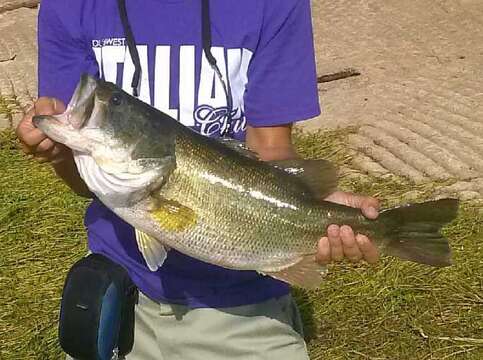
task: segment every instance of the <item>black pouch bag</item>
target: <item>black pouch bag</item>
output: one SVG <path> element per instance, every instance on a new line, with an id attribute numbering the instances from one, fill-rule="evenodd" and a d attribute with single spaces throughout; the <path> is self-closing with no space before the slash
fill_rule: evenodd
<path id="1" fill-rule="evenodd" d="M 92 254 L 76 262 L 68 273 L 64 286 L 61 304 L 59 327 L 59 341 L 63 350 L 72 357 L 79 360 L 109 360 L 116 357 L 115 353 L 122 357 L 132 350 L 134 339 L 134 308 L 137 301 L 137 289 L 124 268 L 104 256 L 97 254 Z"/>

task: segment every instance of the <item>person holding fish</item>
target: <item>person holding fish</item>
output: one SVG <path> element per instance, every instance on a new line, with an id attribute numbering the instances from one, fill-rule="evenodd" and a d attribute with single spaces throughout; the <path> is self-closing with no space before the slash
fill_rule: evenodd
<path id="1" fill-rule="evenodd" d="M 378 224 L 379 201 L 374 198 L 334 190 L 334 171 L 327 162 L 299 160 L 292 144 L 292 123 L 318 116 L 319 109 L 309 0 L 255 0 L 147 1 L 43 0 L 39 15 L 39 99 L 18 126 L 17 133 L 25 152 L 41 162 L 49 162 L 59 177 L 79 195 L 94 198 L 85 216 L 90 251 L 104 255 L 125 268 L 141 293 L 136 309 L 134 348 L 126 359 L 308 359 L 298 310 L 290 294 L 290 284 L 311 288 L 320 283 L 323 265 L 340 260 L 378 262 L 379 250 L 365 234 L 377 234 L 379 224 L 393 231 L 397 219 L 411 219 L 399 210 L 388 211 Z M 388 253 L 407 259 L 440 266 L 448 262 L 447 242 L 435 256 L 429 253 L 415 257 L 399 243 L 387 245 Z M 423 220 L 433 204 L 414 209 Z M 426 230 L 433 234 L 450 216 L 441 215 L 437 227 Z M 447 203 L 445 209 L 453 210 L 454 203 Z"/>

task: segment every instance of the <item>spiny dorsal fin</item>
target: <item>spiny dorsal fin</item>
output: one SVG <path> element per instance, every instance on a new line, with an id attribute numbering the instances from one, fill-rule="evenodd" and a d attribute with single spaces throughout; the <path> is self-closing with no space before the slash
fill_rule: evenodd
<path id="1" fill-rule="evenodd" d="M 219 138 L 218 141 L 224 145 L 244 156 L 250 158 L 259 160 L 259 156 L 254 152 L 249 149 L 248 148 L 245 144 L 246 143 L 230 138 Z"/>
<path id="2" fill-rule="evenodd" d="M 135 235 L 139 250 L 143 256 L 148 267 L 152 272 L 157 271 L 159 267 L 161 267 L 167 257 L 167 253 L 168 249 L 160 242 L 156 239 L 152 237 L 137 229 L 135 229 Z"/>
<path id="3" fill-rule="evenodd" d="M 299 262 L 283 270 L 275 272 L 262 272 L 264 274 L 302 288 L 310 289 L 314 289 L 320 286 L 327 273 L 327 269 L 316 262 L 314 255 L 308 255 L 301 258 Z"/>
<path id="4" fill-rule="evenodd" d="M 323 199 L 331 193 L 335 191 L 337 184 L 337 173 L 336 169 L 329 161 L 323 160 L 290 159 L 292 160 L 286 160 L 268 161 L 269 164 L 282 170 L 291 175 L 296 177 L 307 187 L 314 198 Z M 244 143 L 231 138 L 222 138 L 217 140 L 226 146 L 242 155 L 255 160 L 260 160 L 259 155 L 249 149 Z"/>
<path id="5" fill-rule="evenodd" d="M 337 184 L 337 173 L 336 169 L 329 161 L 323 160 L 314 160 L 294 159 L 292 160 L 285 160 L 269 161 L 270 164 L 296 177 L 306 186 L 307 186 L 314 198 L 323 199 L 331 193 L 335 191 Z"/>

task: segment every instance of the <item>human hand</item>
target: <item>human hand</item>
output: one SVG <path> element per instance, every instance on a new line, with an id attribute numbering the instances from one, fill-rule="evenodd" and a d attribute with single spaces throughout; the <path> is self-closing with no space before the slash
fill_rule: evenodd
<path id="1" fill-rule="evenodd" d="M 16 134 L 21 143 L 22 150 L 26 155 L 31 155 L 39 162 L 49 162 L 53 164 L 59 163 L 65 160 L 68 155 L 70 150 L 62 144 L 55 142 L 47 137 L 40 129 L 36 128 L 32 121 L 33 116 L 38 115 L 49 115 L 60 114 L 65 111 L 65 106 L 62 101 L 54 98 L 42 97 L 35 102 L 33 107 L 27 113 L 20 122 L 16 129 Z"/>
<path id="2" fill-rule="evenodd" d="M 316 257 L 317 261 L 321 264 L 326 264 L 335 261 L 339 261 L 345 258 L 354 263 L 364 260 L 371 264 L 376 263 L 379 259 L 379 251 L 367 236 L 360 234 L 355 235 L 351 227 L 346 225 L 339 226 L 333 224 L 328 227 L 327 232 L 327 236 L 320 239 L 318 246 L 318 251 Z M 364 216 L 370 219 L 376 219 L 379 215 L 378 211 L 380 206 L 379 202 L 376 198 L 363 196 L 345 192 L 337 191 L 328 196 L 324 200 L 356 208 L 360 208 Z"/>

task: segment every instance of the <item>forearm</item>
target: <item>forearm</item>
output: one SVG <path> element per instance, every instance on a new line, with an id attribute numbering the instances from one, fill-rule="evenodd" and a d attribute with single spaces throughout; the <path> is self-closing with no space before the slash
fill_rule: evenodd
<path id="1" fill-rule="evenodd" d="M 89 190 L 85 183 L 80 176 L 76 167 L 71 150 L 64 150 L 67 152 L 61 161 L 57 163 L 51 164 L 56 174 L 77 194 L 84 197 L 91 198 L 93 197 L 92 193 Z"/>
<path id="2" fill-rule="evenodd" d="M 295 159 L 299 157 L 292 143 L 291 132 L 291 125 L 287 125 L 283 126 L 260 128 L 247 127 L 246 143 L 247 147 L 257 153 L 261 159 L 265 161 L 280 160 Z"/>

